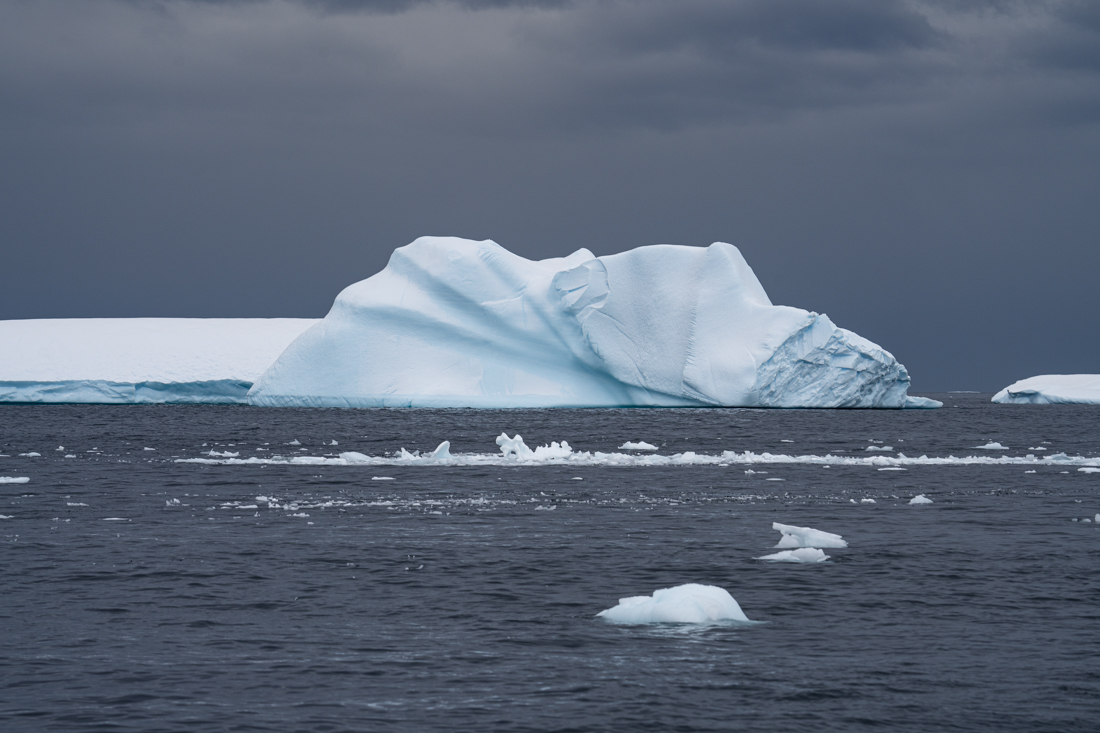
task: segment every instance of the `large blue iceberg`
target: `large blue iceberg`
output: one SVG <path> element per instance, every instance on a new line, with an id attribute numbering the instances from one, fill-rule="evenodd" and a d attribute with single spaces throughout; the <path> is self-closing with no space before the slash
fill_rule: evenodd
<path id="1" fill-rule="evenodd" d="M 342 291 L 327 316 L 296 338 L 247 393 L 250 404 L 271 406 L 416 407 L 723 406 L 894 408 L 939 406 L 934 401 L 906 396 L 910 377 L 892 355 L 864 338 L 836 326 L 824 315 L 773 304 L 737 248 L 721 242 L 704 248 L 658 244 L 599 258 L 584 248 L 565 258 L 530 261 L 492 242 L 426 236 L 394 252 L 385 270 Z"/>

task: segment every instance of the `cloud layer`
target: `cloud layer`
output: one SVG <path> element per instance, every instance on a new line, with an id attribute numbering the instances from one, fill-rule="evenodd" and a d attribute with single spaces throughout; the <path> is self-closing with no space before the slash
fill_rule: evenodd
<path id="1" fill-rule="evenodd" d="M 699 244 L 725 239 L 741 246 L 775 301 L 815 309 L 881 343 L 910 367 L 917 388 L 993 388 L 1038 371 L 1096 371 L 1100 348 L 1079 337 L 1075 316 L 1100 306 L 1088 272 L 1096 272 L 1100 187 L 1092 163 L 1100 152 L 1100 10 L 1091 2 L 832 0 L 533 1 L 261 0 L 4 0 L 0 2 L 0 235 L 14 277 L 0 295 L 0 317 L 127 315 L 320 315 L 340 287 L 380 269 L 392 249 L 423 233 L 489 237 L 527 256 L 558 256 L 583 245 L 602 253 L 659 241 Z"/>

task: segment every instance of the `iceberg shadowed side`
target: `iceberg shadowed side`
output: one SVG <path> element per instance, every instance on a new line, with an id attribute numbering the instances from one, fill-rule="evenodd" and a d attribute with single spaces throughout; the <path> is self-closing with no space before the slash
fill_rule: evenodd
<path id="1" fill-rule="evenodd" d="M 297 338 L 256 382 L 247 396 L 251 404 L 277 406 L 563 407 L 658 406 L 734 406 L 899 408 L 907 406 L 908 373 L 890 354 L 869 341 L 836 326 L 824 315 L 772 304 L 748 264 L 734 246 L 720 242 L 705 248 L 656 244 L 601 258 L 584 249 L 564 258 L 532 261 L 513 254 L 493 242 L 426 236 L 394 252 L 385 270 L 340 292 L 328 316 Z"/>

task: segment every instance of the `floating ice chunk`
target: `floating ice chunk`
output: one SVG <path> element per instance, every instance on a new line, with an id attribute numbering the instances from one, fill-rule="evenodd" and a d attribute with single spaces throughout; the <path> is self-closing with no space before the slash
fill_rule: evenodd
<path id="1" fill-rule="evenodd" d="M 922 494 L 913 497 L 909 502 L 910 505 L 915 505 L 932 504 L 933 501 Z"/>
<path id="2" fill-rule="evenodd" d="M 864 504 L 875 504 L 876 500 L 872 498 L 863 498 L 859 501 Z"/>
<path id="3" fill-rule="evenodd" d="M 60 445 L 54 450 L 57 451 L 63 451 L 65 450 L 64 446 L 60 446 Z"/>
<path id="4" fill-rule="evenodd" d="M 864 451 L 878 451 L 889 452 L 894 450 L 892 446 L 876 446 L 872 445 L 866 447 Z"/>
<path id="5" fill-rule="evenodd" d="M 1093 467 L 1085 466 L 1087 467 L 1082 467 L 1078 469 L 1079 472 L 1088 473 L 1100 473 L 1100 467 Z"/>
<path id="6" fill-rule="evenodd" d="M 621 450 L 650 451 L 654 451 L 658 450 L 658 447 L 643 441 L 633 442 L 629 441 L 618 447 Z"/>
<path id="7" fill-rule="evenodd" d="M 725 589 L 715 586 L 696 584 L 686 584 L 656 591 L 650 596 L 638 596 L 619 599 L 618 605 L 600 612 L 596 615 L 611 623 L 633 625 L 660 623 L 704 623 L 726 621 L 751 623 L 737 602 Z"/>
<path id="8" fill-rule="evenodd" d="M 884 467 L 876 469 L 879 471 L 905 471 L 909 469 L 901 467 Z"/>
<path id="9" fill-rule="evenodd" d="M 781 442 L 786 443 L 792 443 L 796 442 L 794 440 L 786 439 L 781 439 L 780 443 Z"/>
<path id="10" fill-rule="evenodd" d="M 772 528 L 782 533 L 781 541 L 774 547 L 779 548 L 848 548 L 848 543 L 839 535 L 807 527 L 800 527 L 773 522 Z"/>
<path id="11" fill-rule="evenodd" d="M 496 440 L 497 445 L 500 446 L 502 454 L 506 459 L 510 456 L 519 461 L 542 461 L 556 459 L 568 459 L 573 453 L 567 441 L 557 442 L 551 442 L 549 446 L 539 446 L 533 451 L 525 444 L 521 436 L 517 433 L 514 438 L 509 438 L 506 433 L 502 433 Z"/>
<path id="12" fill-rule="evenodd" d="M 214 450 L 210 450 L 203 455 L 210 455 L 208 456 L 215 457 L 234 458 L 239 456 L 241 454 L 238 452 L 231 452 L 227 451 L 219 452 Z"/>
<path id="13" fill-rule="evenodd" d="M 452 458 L 449 450 L 450 448 L 450 441 L 442 441 L 433 452 L 430 457 L 436 460 L 448 460 Z"/>
<path id="14" fill-rule="evenodd" d="M 103 521 L 117 521 L 126 522 L 130 521 L 130 520 L 126 518 L 116 517 L 107 517 L 109 518 L 104 518 Z"/>
<path id="15" fill-rule="evenodd" d="M 1100 513 L 1099 513 L 1095 515 L 1094 519 L 1096 523 L 1100 523 Z"/>
<path id="16" fill-rule="evenodd" d="M 29 482 L 29 477 L 12 477 L 0 476 L 0 484 L 20 484 Z"/>
<path id="17" fill-rule="evenodd" d="M 785 479 L 784 478 L 772 477 L 764 480 L 768 481 L 785 481 Z"/>
<path id="18" fill-rule="evenodd" d="M 1046 451 L 1047 449 L 1046 447 L 1040 446 L 1038 447 L 1029 447 L 1028 450 L 1039 451 Z"/>
<path id="19" fill-rule="evenodd" d="M 0 520 L 4 520 L 13 518 L 13 515 L 0 515 Z"/>
<path id="20" fill-rule="evenodd" d="M 63 457 L 66 459 L 69 459 L 76 458 L 78 457 L 74 454 L 67 454 Z"/>
<path id="21" fill-rule="evenodd" d="M 1008 446 L 1005 446 L 998 442 L 991 441 L 984 445 L 978 446 L 974 446 L 975 449 L 990 450 L 1009 450 Z"/>
<path id="22" fill-rule="evenodd" d="M 300 446 L 302 444 L 296 439 L 295 439 L 290 442 L 286 445 L 296 446 Z"/>
<path id="23" fill-rule="evenodd" d="M 1041 375 L 1018 381 L 995 394 L 991 402 L 1005 404 L 1100 404 L 1100 375 L 1090 374 L 1077 374 L 1075 375 Z"/>
<path id="24" fill-rule="evenodd" d="M 371 480 L 376 481 L 390 481 L 395 480 L 394 477 L 386 476 L 373 476 Z"/>
<path id="25" fill-rule="evenodd" d="M 822 550 L 814 548 L 799 548 L 801 549 L 786 550 L 756 558 L 754 559 L 772 562 L 807 563 L 818 563 L 826 561 L 829 557 Z"/>
<path id="26" fill-rule="evenodd" d="M 338 444 L 338 442 L 334 439 L 327 445 L 333 446 L 337 446 Z"/>
<path id="27" fill-rule="evenodd" d="M 20 453 L 19 456 L 22 457 L 40 457 L 41 455 L 40 453 L 36 452 L 28 452 L 24 453 Z"/>
<path id="28" fill-rule="evenodd" d="M 906 409 L 935 409 L 943 407 L 943 402 L 929 398 L 911 395 L 907 395 L 903 408 Z"/>
<path id="29" fill-rule="evenodd" d="M 1037 473 L 1036 470 L 1028 470 L 1023 473 L 1027 474 L 1033 474 Z"/>

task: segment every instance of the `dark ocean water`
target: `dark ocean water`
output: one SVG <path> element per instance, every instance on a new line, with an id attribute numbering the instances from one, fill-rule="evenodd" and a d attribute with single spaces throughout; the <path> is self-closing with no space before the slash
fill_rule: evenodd
<path id="1" fill-rule="evenodd" d="M 1100 524 L 1079 521 L 1100 512 L 1100 474 L 1041 456 L 1100 457 L 1100 408 L 991 405 L 987 395 L 945 395 L 946 407 L 935 411 L 587 410 L 309 410 L 182 406 L 1 406 L 0 476 L 29 478 L 0 489 L 0 731 L 740 730 L 1100 731 Z M 346 450 L 377 456 L 450 442 L 452 453 L 497 454 L 494 438 L 519 431 L 529 446 L 566 439 L 576 451 L 615 451 L 624 441 L 649 440 L 664 454 L 731 450 L 798 456 L 1038 456 L 1039 465 L 909 465 L 905 471 L 882 471 L 874 465 L 740 464 L 643 467 L 591 465 L 454 466 L 214 465 L 174 462 L 218 452 L 323 456 Z M 693 581 L 727 588 L 757 626 L 613 626 L 594 616 L 623 598 Z M 773 520 L 842 534 L 851 544 L 814 566 L 760 562 L 779 539 Z M 908 499 L 922 492 L 935 503 L 911 507 Z M 992 440 L 1009 447 L 1004 452 L 976 449 Z"/>

